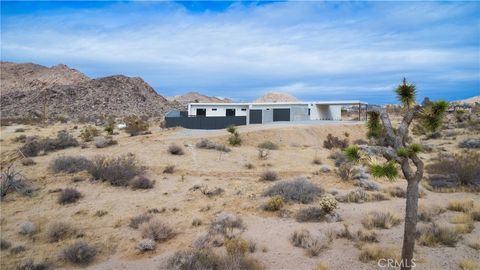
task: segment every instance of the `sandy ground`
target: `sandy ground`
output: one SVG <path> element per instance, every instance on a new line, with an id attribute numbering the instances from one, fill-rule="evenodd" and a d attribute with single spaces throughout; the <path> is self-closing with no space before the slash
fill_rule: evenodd
<path id="1" fill-rule="evenodd" d="M 50 260 L 59 268 L 70 269 L 76 267 L 59 259 L 60 250 L 76 239 L 69 239 L 50 244 L 46 239 L 46 229 L 49 223 L 56 221 L 68 221 L 83 234 L 83 240 L 96 246 L 100 252 L 88 269 L 158 269 L 174 251 L 190 247 L 195 239 L 205 234 L 211 221 L 218 212 L 225 211 L 237 215 L 245 221 L 247 228 L 242 237 L 257 243 L 257 250 L 253 255 L 269 269 L 312 269 L 320 261 L 327 263 L 333 269 L 380 269 L 375 262 L 363 263 L 358 260 L 359 249 L 354 246 L 354 242 L 343 239 L 335 239 L 331 247 L 316 257 L 308 257 L 303 249 L 293 247 L 289 241 L 290 234 L 297 229 L 306 228 L 313 232 L 320 231 L 338 230 L 343 227 L 342 222 L 332 223 L 298 223 L 292 218 L 282 218 L 273 213 L 263 211 L 258 208 L 265 200 L 261 193 L 273 183 L 259 181 L 260 174 L 268 169 L 278 172 L 282 180 L 303 176 L 328 190 L 334 188 L 344 192 L 355 188 L 351 183 L 342 181 L 333 173 L 318 173 L 319 165 L 311 164 L 315 156 L 333 167 L 333 161 L 327 158 L 331 151 L 323 148 L 322 144 L 328 133 L 341 137 L 348 131 L 350 140 L 365 139 L 365 128 L 362 122 L 346 122 L 323 124 L 319 122 L 314 124 L 249 126 L 238 128 L 244 143 L 239 147 L 233 147 L 231 152 L 227 153 L 195 148 L 195 143 L 204 137 L 220 143 L 227 143 L 227 131 L 192 131 L 181 129 L 162 130 L 154 127 L 151 135 L 131 137 L 122 132 L 114 137 L 120 144 L 102 149 L 96 149 L 92 144 L 88 149 L 70 148 L 34 158 L 37 165 L 28 167 L 16 166 L 27 178 L 29 184 L 38 189 L 35 196 L 30 198 L 10 193 L 1 204 L 1 237 L 10 241 L 14 246 L 23 245 L 28 250 L 17 255 L 12 255 L 5 251 L 1 251 L 1 269 L 14 269 L 18 263 L 29 258 Z M 90 181 L 72 182 L 72 175 L 51 173 L 48 169 L 50 162 L 57 157 L 64 155 L 81 155 L 89 158 L 99 155 L 119 155 L 132 152 L 148 168 L 147 176 L 156 181 L 154 189 L 133 191 L 129 188 L 115 187 L 103 182 Z M 480 255 L 467 245 L 469 241 L 480 238 L 480 226 L 477 221 L 473 232 L 464 236 L 463 240 L 455 248 L 441 247 L 430 248 L 417 246 L 416 255 L 421 261 L 416 269 L 458 269 L 458 262 L 465 258 L 480 260 Z M 130 218 L 154 208 L 163 210 L 155 216 L 175 228 L 178 235 L 168 242 L 159 244 L 154 252 L 139 254 L 135 246 L 141 238 L 140 232 L 128 227 Z M 362 227 L 360 220 L 368 212 L 374 210 L 391 210 L 403 216 L 405 199 L 393 198 L 386 201 L 359 204 L 351 203 L 340 203 L 338 213 L 354 232 Z M 25 133 L 15 133 L 16 126 L 1 127 L 1 152 L 3 156 L 17 149 L 21 145 L 10 140 L 20 134 L 54 136 L 58 130 L 67 129 L 77 136 L 80 129 L 73 129 L 73 125 L 57 125 L 46 128 L 27 126 Z M 480 195 L 475 193 L 434 193 L 426 191 L 428 196 L 419 200 L 426 205 L 435 204 L 446 206 L 449 200 L 470 198 L 480 204 Z M 48 191 L 66 187 L 75 187 L 84 195 L 77 203 L 64 206 L 57 203 L 57 194 Z M 403 224 L 387 230 L 378 230 L 381 244 L 390 245 L 400 249 L 403 229 Z M 280 145 L 280 149 L 272 151 L 268 160 L 258 160 L 256 145 L 267 139 Z M 427 142 L 444 148 L 450 152 L 458 151 L 457 144 L 459 140 L 479 134 L 460 134 L 453 140 L 431 140 Z M 18 234 L 18 225 L 25 221 L 32 221 L 40 230 L 32 239 Z M 221 195 L 209 198 L 198 191 L 189 190 L 197 184 L 223 188 L 225 192 Z M 173 156 L 167 153 L 167 148 L 172 142 L 184 146 L 185 156 Z M 161 173 L 166 165 L 175 165 L 177 171 L 173 175 Z M 395 184 L 379 180 L 382 187 L 393 185 L 405 186 L 405 181 L 399 178 Z M 306 206 L 298 204 L 290 204 L 285 207 L 292 212 Z M 448 211 L 437 218 L 446 222 L 454 214 Z M 194 218 L 202 219 L 203 225 L 196 227 L 190 225 Z M 100 210 L 109 212 L 104 216 L 98 217 L 94 214 Z M 245 168 L 246 163 L 253 163 L 256 167 L 250 170 Z M 424 161 L 430 159 L 433 154 L 423 154 Z"/>

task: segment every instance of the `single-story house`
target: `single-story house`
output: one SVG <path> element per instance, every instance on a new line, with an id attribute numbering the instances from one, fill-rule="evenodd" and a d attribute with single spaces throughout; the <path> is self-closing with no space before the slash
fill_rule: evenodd
<path id="1" fill-rule="evenodd" d="M 188 106 L 187 116 L 180 117 L 178 113 L 170 113 L 171 117 L 167 114 L 165 119 L 167 127 L 180 126 L 197 129 L 216 129 L 225 127 L 232 124 L 237 125 L 260 124 L 283 121 L 329 120 L 341 120 L 341 116 L 342 106 L 349 106 L 356 105 L 360 108 L 359 113 L 359 120 L 362 106 L 366 111 L 368 103 L 356 100 L 349 101 L 327 101 L 305 102 L 286 102 L 264 103 L 189 103 Z"/>

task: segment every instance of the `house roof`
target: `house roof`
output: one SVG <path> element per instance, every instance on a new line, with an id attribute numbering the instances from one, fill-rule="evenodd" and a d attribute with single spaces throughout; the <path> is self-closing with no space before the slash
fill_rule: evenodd
<path id="1" fill-rule="evenodd" d="M 366 105 L 369 103 L 357 100 L 341 100 L 339 101 L 313 101 L 305 102 L 301 101 L 291 102 L 275 102 L 255 103 L 251 102 L 245 103 L 190 103 L 187 105 L 202 106 L 244 106 L 255 105 L 259 106 L 280 105 L 306 105 L 310 104 L 321 105 L 357 105 L 359 104 Z"/>

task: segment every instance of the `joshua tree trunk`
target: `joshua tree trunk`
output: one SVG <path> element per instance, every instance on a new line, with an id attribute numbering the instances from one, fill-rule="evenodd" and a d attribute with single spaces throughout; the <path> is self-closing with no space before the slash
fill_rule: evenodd
<path id="1" fill-rule="evenodd" d="M 408 180 L 408 184 L 406 194 L 406 202 L 405 219 L 404 232 L 402 252 L 402 265 L 401 270 L 407 270 L 411 269 L 413 261 L 413 257 L 415 242 L 416 231 L 417 217 L 418 201 L 419 193 L 418 194 L 419 188 L 418 186 L 419 182 L 415 177 L 412 179 Z"/>

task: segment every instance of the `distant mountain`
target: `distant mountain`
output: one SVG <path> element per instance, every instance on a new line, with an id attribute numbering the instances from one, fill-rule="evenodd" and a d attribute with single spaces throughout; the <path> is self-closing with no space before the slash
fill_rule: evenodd
<path id="1" fill-rule="evenodd" d="M 453 103 L 462 104 L 467 104 L 474 105 L 476 103 L 480 103 L 480 96 L 475 96 L 467 99 L 455 101 L 453 101 Z"/>
<path id="2" fill-rule="evenodd" d="M 80 72 L 63 65 L 54 66 L 50 68 L 34 64 L 20 64 L 5 62 L 1 62 L 1 86 L 0 90 L 1 98 L 0 102 L 2 118 L 39 118 L 43 117 L 45 106 L 48 119 L 65 118 L 75 120 L 97 121 L 109 117 L 122 117 L 130 115 L 147 116 L 161 116 L 175 106 L 168 101 L 140 78 L 117 75 L 95 79 L 91 79 Z"/>
<path id="3" fill-rule="evenodd" d="M 189 92 L 185 94 L 172 97 L 167 97 L 168 100 L 173 102 L 177 102 L 185 106 L 189 103 L 201 102 L 218 103 L 228 103 L 232 102 L 232 100 L 227 98 L 221 98 L 210 96 L 204 95 L 198 92 Z"/>
<path id="4" fill-rule="evenodd" d="M 255 103 L 270 102 L 294 102 L 299 100 L 295 97 L 287 93 L 279 92 L 268 92 L 262 96 L 254 101 Z"/>

